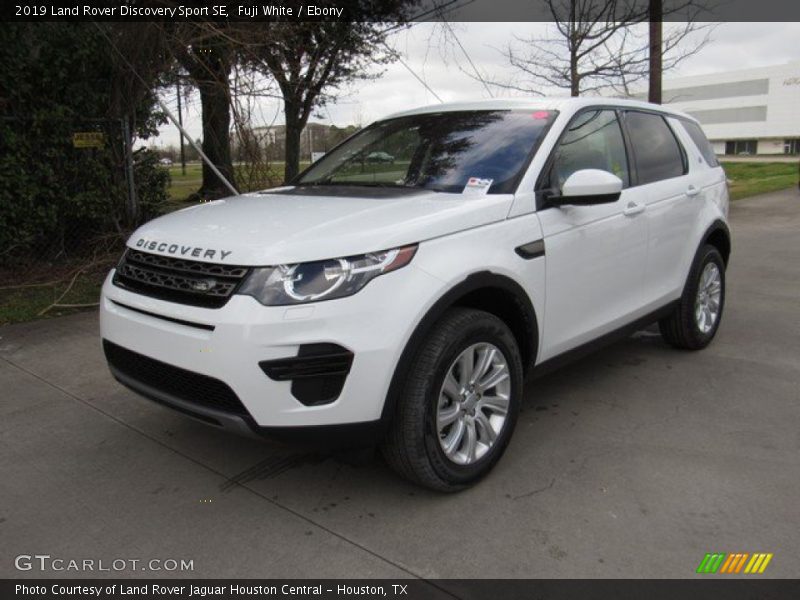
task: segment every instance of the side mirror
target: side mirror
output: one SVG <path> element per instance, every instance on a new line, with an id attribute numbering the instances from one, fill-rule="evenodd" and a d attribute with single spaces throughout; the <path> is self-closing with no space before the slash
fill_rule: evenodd
<path id="1" fill-rule="evenodd" d="M 548 203 L 553 206 L 576 205 L 592 205 L 616 202 L 620 197 L 623 186 L 622 180 L 612 173 L 598 169 L 584 169 L 575 172 L 567 178 L 562 187 L 562 195 L 548 198 Z"/>

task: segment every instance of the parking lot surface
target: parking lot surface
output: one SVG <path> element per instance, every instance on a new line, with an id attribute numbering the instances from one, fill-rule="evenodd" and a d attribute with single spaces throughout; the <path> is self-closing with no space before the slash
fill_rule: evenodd
<path id="1" fill-rule="evenodd" d="M 66 559 L 192 559 L 193 572 L 122 571 L 111 575 L 157 577 L 520 577 L 691 577 L 706 552 L 774 552 L 764 577 L 800 577 L 800 198 L 796 189 L 735 202 L 730 215 L 734 238 L 724 319 L 715 342 L 699 354 L 672 350 L 652 331 L 642 332 L 529 384 L 522 416 L 508 451 L 493 473 L 473 489 L 451 496 L 419 489 L 395 476 L 377 456 L 339 455 L 299 450 L 224 434 L 138 397 L 112 380 L 102 357 L 95 312 L 0 328 L 0 577 L 101 576 L 105 573 L 17 571 L 16 555 L 42 553 Z"/>

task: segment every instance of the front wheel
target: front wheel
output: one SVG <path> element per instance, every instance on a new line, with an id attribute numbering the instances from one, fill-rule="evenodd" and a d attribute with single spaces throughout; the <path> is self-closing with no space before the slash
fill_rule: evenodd
<path id="1" fill-rule="evenodd" d="M 671 315 L 658 323 L 662 336 L 668 343 L 678 348 L 696 350 L 706 347 L 714 337 L 721 321 L 725 298 L 725 263 L 718 249 L 710 245 L 705 245 L 698 252 L 689 274 L 682 297 Z"/>
<path id="2" fill-rule="evenodd" d="M 446 313 L 423 343 L 411 365 L 389 432 L 382 448 L 388 463 L 400 474 L 426 487 L 441 491 L 456 491 L 470 485 L 490 471 L 505 450 L 515 425 L 522 395 L 522 361 L 515 338 L 503 321 L 484 311 L 457 308 Z"/>

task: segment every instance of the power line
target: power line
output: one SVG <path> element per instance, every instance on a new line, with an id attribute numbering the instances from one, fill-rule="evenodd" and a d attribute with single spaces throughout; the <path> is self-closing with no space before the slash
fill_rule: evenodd
<path id="1" fill-rule="evenodd" d="M 476 0 L 467 0 L 460 4 L 460 0 L 450 0 L 442 4 L 434 7 L 412 17 L 407 23 L 397 24 L 383 30 L 381 33 L 384 37 L 383 46 L 391 53 L 395 55 L 398 61 L 418 81 L 441 103 L 444 103 L 440 96 L 429 86 L 425 80 L 421 77 L 400 57 L 400 53 L 392 49 L 385 40 L 385 35 L 398 29 L 405 28 L 409 29 L 423 21 L 432 15 L 438 15 L 447 23 L 444 18 L 445 12 L 451 12 L 462 6 L 469 5 Z"/>
<path id="2" fill-rule="evenodd" d="M 470 56 L 450 24 L 448 20 L 444 20 L 445 25 L 452 35 L 461 50 L 472 68 L 476 76 L 481 82 L 491 98 L 494 98 L 492 91 L 472 60 Z"/>
<path id="3" fill-rule="evenodd" d="M 469 5 L 477 0 L 466 0 L 462 3 L 461 0 L 450 0 L 440 5 L 436 5 L 432 8 L 426 10 L 413 16 L 405 22 L 395 24 L 381 31 L 382 34 L 386 34 L 398 29 L 409 28 L 421 22 L 426 22 L 431 15 L 437 15 L 444 19 L 445 13 L 449 13 L 453 12 L 459 8 Z"/>
<path id="4" fill-rule="evenodd" d="M 394 25 L 382 31 L 383 35 L 406 26 L 409 29 L 415 25 L 433 15 L 441 18 L 456 40 L 476 74 L 483 84 L 490 96 L 494 97 L 491 91 L 474 64 L 465 49 L 445 18 L 445 14 L 452 12 L 459 8 L 472 4 L 476 0 L 467 0 L 463 2 L 459 0 L 449 0 L 443 4 L 435 6 L 432 8 L 416 15 L 409 20 L 411 24 L 406 23 Z M 388 50 L 396 55 L 398 62 L 416 78 L 440 103 L 444 103 L 440 96 L 429 86 L 425 80 L 421 77 L 400 57 L 399 52 L 394 51 L 384 40 L 383 44 Z"/>
<path id="5" fill-rule="evenodd" d="M 383 44 L 390 52 L 395 53 L 398 61 L 403 66 L 433 95 L 440 103 L 445 103 L 428 84 L 399 56 L 399 53 L 396 53 L 384 40 Z"/>

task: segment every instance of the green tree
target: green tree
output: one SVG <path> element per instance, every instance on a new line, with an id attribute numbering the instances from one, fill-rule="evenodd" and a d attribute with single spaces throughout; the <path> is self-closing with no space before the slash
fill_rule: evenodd
<path id="1" fill-rule="evenodd" d="M 163 117 L 155 108 L 154 89 L 131 83 L 109 51 L 108 39 L 126 35 L 124 31 L 100 28 L 92 23 L 7 23 L 0 30 L 0 249 L 0 261 L 35 250 L 42 254 L 58 255 L 82 250 L 93 236 L 120 230 L 126 225 L 126 190 L 124 165 L 123 118 L 138 137 L 144 138 L 154 133 Z M 146 156 L 139 152 L 138 173 L 149 183 L 140 195 L 149 211 L 158 211 L 167 181 L 149 177 Z M 100 148 L 78 149 L 73 147 L 73 133 L 91 131 L 103 134 L 104 142 Z"/>

